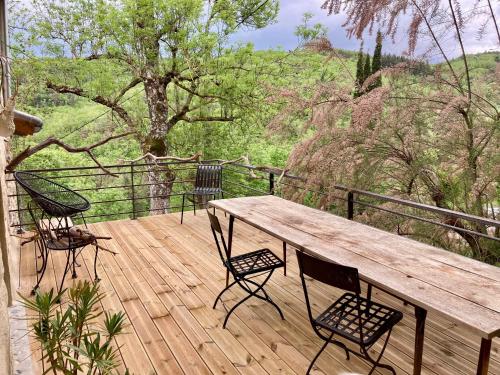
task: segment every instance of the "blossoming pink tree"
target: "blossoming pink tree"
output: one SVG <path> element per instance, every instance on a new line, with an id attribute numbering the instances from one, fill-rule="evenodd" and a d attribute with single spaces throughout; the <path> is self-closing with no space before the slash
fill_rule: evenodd
<path id="1" fill-rule="evenodd" d="M 323 6 L 330 14 L 345 12 L 347 19 L 344 25 L 349 36 L 360 37 L 379 28 L 387 38 L 404 31 L 408 38 L 408 54 L 414 56 L 419 41 L 428 40 L 423 56 L 438 52 L 441 63 L 435 65 L 434 75 L 420 77 L 412 74 L 412 63 L 402 64 L 383 70 L 367 79 L 361 92 L 382 74 L 384 85 L 353 99 L 354 75 L 346 66 L 345 78 L 278 93 L 274 97 L 288 103 L 270 125 L 272 132 L 285 130 L 291 116 L 309 114 L 303 130 L 313 129 L 312 134 L 295 147 L 288 161 L 288 168 L 306 178 L 305 186 L 328 193 L 317 197 L 319 206 L 334 203 L 333 185 L 340 184 L 378 191 L 480 216 L 495 216 L 493 207 L 497 202 L 497 183 L 499 175 L 498 132 L 500 123 L 499 102 L 499 67 L 478 72 L 467 53 L 471 34 L 483 38 L 487 35 L 500 45 L 500 36 L 492 3 L 488 1 L 468 2 L 455 0 L 443 1 L 413 0 L 326 0 Z M 458 231 L 455 235 L 411 221 L 404 221 L 369 210 L 363 212 L 363 219 L 394 228 L 401 234 L 410 235 L 459 251 L 491 263 L 499 262 L 500 252 L 497 245 L 473 235 Z M 487 227 L 440 217 L 448 224 L 486 233 Z M 297 200 L 305 197 L 302 191 L 289 189 L 284 192 Z M 404 13 L 412 18 L 405 30 L 398 28 Z M 457 47 L 459 58 L 453 60 L 447 48 L 450 44 Z M 335 58 L 335 49 L 323 48 L 330 58 Z"/>

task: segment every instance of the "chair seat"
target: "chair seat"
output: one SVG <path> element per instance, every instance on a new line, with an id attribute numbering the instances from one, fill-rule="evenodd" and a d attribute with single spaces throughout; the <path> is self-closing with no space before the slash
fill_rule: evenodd
<path id="1" fill-rule="evenodd" d="M 46 245 L 48 249 L 53 250 L 72 250 L 84 247 L 95 242 L 95 239 L 72 239 L 70 244 L 67 238 L 62 238 L 60 239 L 52 239 L 47 241 Z"/>
<path id="2" fill-rule="evenodd" d="M 366 347 L 373 343 L 402 319 L 403 314 L 398 311 L 356 295 L 351 293 L 346 293 L 314 320 L 316 326 L 335 333 L 349 340 Z M 360 333 L 359 316 L 357 305 L 358 297 L 362 317 L 363 341 L 361 341 Z"/>
<path id="3" fill-rule="evenodd" d="M 269 249 L 265 248 L 233 257 L 225 261 L 225 266 L 232 269 L 238 276 L 244 276 L 256 273 L 267 271 L 274 269 L 279 268 L 284 266 L 284 262 L 272 252 Z"/>
<path id="4" fill-rule="evenodd" d="M 185 194 L 198 195 L 210 195 L 217 194 L 221 193 L 222 189 L 217 187 L 197 187 L 193 190 L 185 193 Z"/>

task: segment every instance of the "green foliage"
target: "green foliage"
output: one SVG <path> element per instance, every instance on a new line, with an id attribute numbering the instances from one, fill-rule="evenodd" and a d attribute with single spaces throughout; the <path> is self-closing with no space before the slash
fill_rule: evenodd
<path id="1" fill-rule="evenodd" d="M 373 57 L 371 69 L 371 74 L 375 74 L 377 72 L 381 69 L 382 47 L 382 35 L 380 31 L 378 31 L 377 34 L 376 40 L 376 44 Z M 370 89 L 377 88 L 375 87 L 380 87 L 382 84 L 382 77 L 377 77 L 376 81 L 371 85 Z"/>
<path id="2" fill-rule="evenodd" d="M 58 373 L 70 375 L 83 374 L 112 374 L 119 363 L 118 349 L 114 345 L 114 338 L 123 333 L 126 318 L 123 312 L 111 314 L 105 311 L 102 326 L 97 321 L 102 315 L 99 304 L 104 297 L 99 291 L 99 285 L 81 281 L 66 292 L 65 290 L 56 295 L 53 290 L 45 293 L 37 293 L 33 300 L 21 296 L 24 306 L 33 313 L 37 318 L 32 327 L 32 332 L 36 340 L 40 343 L 42 351 L 42 360 L 46 365 L 45 373 Z M 68 299 L 67 304 L 60 306 L 60 300 L 66 297 Z"/>
<path id="3" fill-rule="evenodd" d="M 392 54 L 383 54 L 381 58 L 381 68 L 388 68 L 401 63 L 407 63 L 411 62 L 412 66 L 411 73 L 417 76 L 424 76 L 432 74 L 433 70 L 432 66 L 428 62 L 424 61 L 414 61 L 404 56 Z"/>
<path id="4" fill-rule="evenodd" d="M 262 28 L 275 20 L 278 12 L 278 1 L 242 0 L 235 1 L 173 0 L 152 1 L 118 0 L 71 0 L 63 4 L 56 0 L 31 0 L 29 6 L 18 7 L 16 15 L 29 15 L 28 20 L 17 40 L 23 50 L 33 50 L 36 46 L 46 58 L 33 57 L 26 60 L 26 65 L 34 64 L 37 73 L 30 73 L 26 67 L 18 79 L 38 88 L 45 86 L 57 92 L 78 96 L 112 109 L 116 120 L 137 133 L 142 153 L 151 152 L 164 157 L 170 150 L 168 133 L 177 126 L 201 122 L 224 123 L 247 116 L 249 109 L 257 103 L 258 98 L 252 95 L 257 89 L 259 71 L 248 73 L 250 69 L 256 68 L 252 63 L 252 45 L 229 45 L 229 37 L 242 28 Z M 41 102 L 34 97 L 30 103 L 37 105 Z"/>
<path id="5" fill-rule="evenodd" d="M 364 54 L 363 53 L 363 45 L 361 45 L 357 58 L 356 73 L 354 96 L 355 98 L 360 96 L 360 89 L 364 81 L 363 76 L 364 76 L 363 61 Z"/>
<path id="6" fill-rule="evenodd" d="M 302 24 L 297 26 L 295 30 L 294 35 L 298 36 L 299 45 L 303 45 L 313 40 L 320 38 L 324 38 L 327 36 L 328 30 L 325 26 L 320 23 L 317 23 L 313 25 L 309 24 L 314 15 L 308 12 L 304 14 L 302 20 Z"/>
<path id="7" fill-rule="evenodd" d="M 363 64 L 363 69 L 362 82 L 364 83 L 366 80 L 371 74 L 371 62 L 370 55 L 367 53 L 365 57 L 364 66 Z"/>

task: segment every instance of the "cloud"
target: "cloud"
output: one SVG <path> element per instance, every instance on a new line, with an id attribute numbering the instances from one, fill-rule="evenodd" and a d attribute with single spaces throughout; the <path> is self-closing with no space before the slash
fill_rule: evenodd
<path id="1" fill-rule="evenodd" d="M 298 41 L 294 33 L 296 26 L 300 24 L 304 13 L 309 12 L 315 14 L 310 23 L 321 23 L 329 29 L 328 36 L 333 45 L 338 48 L 357 50 L 360 44 L 359 40 L 347 37 L 346 31 L 342 26 L 345 20 L 345 14 L 328 16 L 326 11 L 320 8 L 324 0 L 282 0 L 280 4 L 280 12 L 276 23 L 259 30 L 243 30 L 233 36 L 232 41 L 237 42 L 252 42 L 256 49 L 264 50 L 274 48 L 281 48 L 285 50 L 292 50 L 297 47 Z M 477 40 L 477 31 L 481 23 L 481 18 L 474 18 L 468 23 L 464 37 L 467 53 L 474 53 L 499 49 L 497 38 L 491 22 L 488 29 L 489 31 L 481 40 Z M 394 41 L 387 40 L 384 44 L 384 53 L 402 54 L 407 49 L 408 43 L 406 35 L 403 31 L 409 22 L 409 17 L 403 16 L 400 26 L 401 31 L 395 37 Z M 453 57 L 460 54 L 458 42 L 454 37 L 454 33 L 448 31 L 448 34 L 443 36 L 447 52 Z M 428 38 L 422 37 L 418 44 L 417 55 L 423 54 L 432 44 Z M 373 50 L 375 35 L 365 35 L 365 47 L 369 50 Z M 477 0 L 461 0 L 463 10 L 468 8 Z M 436 53 L 426 55 L 430 61 L 438 61 L 442 58 Z M 496 14 L 500 13 L 500 5 L 497 5 Z"/>

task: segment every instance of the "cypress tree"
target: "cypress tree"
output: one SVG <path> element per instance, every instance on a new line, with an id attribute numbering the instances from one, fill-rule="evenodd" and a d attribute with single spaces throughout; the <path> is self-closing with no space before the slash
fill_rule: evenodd
<path id="1" fill-rule="evenodd" d="M 370 55 L 368 54 L 366 54 L 366 56 L 364 64 L 362 80 L 362 83 L 364 83 L 367 78 L 371 75 L 371 66 Z M 365 92 L 369 91 L 368 88 Z"/>
<path id="2" fill-rule="evenodd" d="M 354 98 L 359 97 L 360 93 L 359 92 L 363 82 L 363 78 L 362 78 L 364 73 L 363 68 L 363 56 L 364 58 L 363 49 L 363 43 L 361 43 L 360 49 L 358 53 L 358 57 L 356 71 L 356 76 L 354 92 Z"/>
<path id="3" fill-rule="evenodd" d="M 375 73 L 381 69 L 382 47 L 382 35 L 380 31 L 377 32 L 376 42 L 376 46 L 374 52 L 371 69 L 371 74 Z M 370 90 L 376 87 L 378 87 L 382 86 L 382 81 L 381 77 L 378 77 L 375 82 L 371 85 Z"/>

